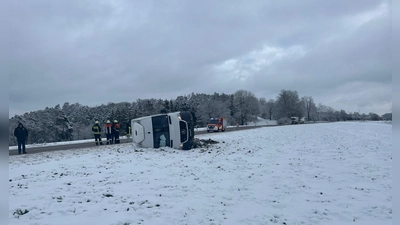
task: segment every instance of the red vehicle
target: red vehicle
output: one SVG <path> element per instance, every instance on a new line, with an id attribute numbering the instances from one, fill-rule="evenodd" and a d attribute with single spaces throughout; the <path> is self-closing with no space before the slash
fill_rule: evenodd
<path id="1" fill-rule="evenodd" d="M 227 126 L 227 122 L 226 118 L 211 118 L 208 124 L 207 125 L 207 132 L 214 131 L 214 132 L 225 131 L 225 130 Z"/>

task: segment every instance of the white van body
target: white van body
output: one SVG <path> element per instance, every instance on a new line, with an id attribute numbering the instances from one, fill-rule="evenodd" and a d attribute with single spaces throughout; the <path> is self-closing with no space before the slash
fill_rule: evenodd
<path id="1" fill-rule="evenodd" d="M 190 112 L 183 111 L 181 112 L 175 112 L 163 114 L 160 114 L 132 119 L 131 121 L 133 142 L 139 146 L 148 148 L 171 147 L 177 149 L 188 150 L 193 147 L 194 139 L 194 127 L 193 118 Z"/>
<path id="2" fill-rule="evenodd" d="M 299 117 L 291 117 L 291 124 L 298 124 L 299 122 Z"/>

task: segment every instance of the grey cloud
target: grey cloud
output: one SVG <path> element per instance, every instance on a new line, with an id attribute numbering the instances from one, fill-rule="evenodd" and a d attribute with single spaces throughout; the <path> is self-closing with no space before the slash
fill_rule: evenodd
<path id="1" fill-rule="evenodd" d="M 280 1 L 276 2 L 260 1 L 138 1 L 19 1 L 10 3 L 10 53 L 9 57 L 10 101 L 10 110 L 28 111 L 62 103 L 66 101 L 92 105 L 110 102 L 132 101 L 138 98 L 171 98 L 190 93 L 211 93 L 218 92 L 231 93 L 239 89 L 244 89 L 267 96 L 276 96 L 281 89 L 291 89 L 317 96 L 348 82 L 356 81 L 381 82 L 391 83 L 390 66 L 390 44 L 387 40 L 390 33 L 390 21 L 383 19 L 368 22 L 352 35 L 345 38 L 346 18 L 374 10 L 386 1 L 344 1 Z M 225 79 L 221 82 L 221 74 L 215 74 L 212 69 L 230 59 L 236 59 L 263 48 L 267 46 L 287 49 L 293 46 L 303 46 L 307 52 L 304 57 L 278 59 L 272 65 L 252 73 L 249 79 L 242 81 Z M 251 68 L 254 58 L 243 58 L 243 64 Z M 337 35 L 339 39 L 328 45 L 321 44 L 326 40 Z"/>
<path id="2" fill-rule="evenodd" d="M 361 80 L 365 81 L 391 83 L 390 50 L 390 41 L 389 43 L 390 28 L 388 19 L 386 18 L 361 28 L 351 37 L 340 38 L 340 40 L 309 50 L 305 57 L 294 60 L 290 59 L 280 61 L 260 72 L 254 79 L 254 84 L 260 80 L 267 79 L 280 83 L 285 82 L 281 79 L 291 79 L 294 86 L 308 87 L 317 86 L 325 88 L 333 88 L 344 83 Z"/>

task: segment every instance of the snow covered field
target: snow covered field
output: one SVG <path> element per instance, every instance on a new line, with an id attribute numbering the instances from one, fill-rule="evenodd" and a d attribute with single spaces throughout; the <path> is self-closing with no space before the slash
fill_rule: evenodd
<path id="1" fill-rule="evenodd" d="M 311 124 L 261 128 L 234 132 L 204 134 L 195 137 L 202 139 L 211 139 L 220 142 L 209 146 L 186 151 L 175 150 L 170 148 L 152 149 L 143 149 L 130 144 L 94 147 L 84 149 L 9 156 L 9 224 L 105 224 L 109 225 L 158 224 L 310 224 L 392 224 L 392 124 L 340 122 L 337 123 Z"/>

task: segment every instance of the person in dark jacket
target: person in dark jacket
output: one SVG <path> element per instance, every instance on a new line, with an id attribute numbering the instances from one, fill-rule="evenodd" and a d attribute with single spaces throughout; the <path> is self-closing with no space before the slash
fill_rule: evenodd
<path id="1" fill-rule="evenodd" d="M 103 145 L 101 138 L 101 128 L 99 124 L 99 121 L 95 121 L 95 123 L 92 128 L 93 133 L 95 138 L 96 145 Z"/>
<path id="2" fill-rule="evenodd" d="M 17 129 L 16 127 L 14 131 L 14 135 L 17 139 L 18 145 L 18 153 L 21 154 L 21 149 L 23 152 L 23 154 L 27 154 L 25 145 L 26 141 L 26 140 L 28 136 L 28 132 L 26 128 L 24 127 L 22 123 L 19 123 Z"/>
<path id="3" fill-rule="evenodd" d="M 113 143 L 118 144 L 120 143 L 119 137 L 120 133 L 120 125 L 117 120 L 114 120 L 113 124 L 112 125 L 112 133 Z"/>

